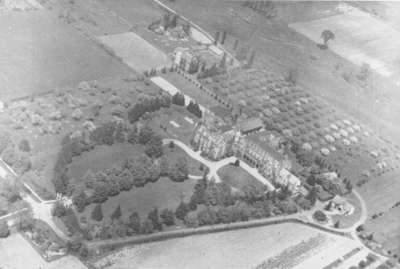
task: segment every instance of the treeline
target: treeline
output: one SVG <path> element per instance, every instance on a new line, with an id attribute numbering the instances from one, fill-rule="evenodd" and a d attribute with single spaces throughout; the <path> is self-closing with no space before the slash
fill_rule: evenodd
<path id="1" fill-rule="evenodd" d="M 190 101 L 191 102 L 187 105 L 186 109 L 197 117 L 200 118 L 202 117 L 202 112 L 199 105 L 196 103 L 192 101 Z M 172 96 L 172 103 L 176 105 L 183 106 L 185 106 L 185 98 L 183 94 L 178 92 L 176 94 Z"/>
<path id="2" fill-rule="evenodd" d="M 135 104 L 133 107 L 128 110 L 128 119 L 130 123 L 134 123 L 136 122 L 146 113 L 154 112 L 159 110 L 162 108 L 166 108 L 170 107 L 171 103 L 171 99 L 170 97 L 166 95 L 161 95 L 163 96 L 150 98 L 145 99 L 140 102 Z"/>

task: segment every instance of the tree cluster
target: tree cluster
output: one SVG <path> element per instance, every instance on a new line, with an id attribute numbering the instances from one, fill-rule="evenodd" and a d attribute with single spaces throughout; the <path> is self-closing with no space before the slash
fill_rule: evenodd
<path id="1" fill-rule="evenodd" d="M 150 112 L 154 112 L 162 108 L 166 108 L 170 107 L 171 102 L 171 98 L 168 96 L 164 95 L 160 97 L 158 97 L 148 98 L 136 104 L 128 110 L 128 118 L 130 123 L 134 123 L 140 119 L 145 113 Z"/>
<path id="2" fill-rule="evenodd" d="M 192 101 L 188 104 L 187 109 L 187 110 L 199 118 L 203 117 L 202 116 L 202 112 L 198 104 Z"/>
<path id="3" fill-rule="evenodd" d="M 177 92 L 174 96 L 173 94 L 172 100 L 172 104 L 178 105 L 180 106 L 184 106 L 185 104 L 185 99 L 183 94 L 179 92 Z"/>

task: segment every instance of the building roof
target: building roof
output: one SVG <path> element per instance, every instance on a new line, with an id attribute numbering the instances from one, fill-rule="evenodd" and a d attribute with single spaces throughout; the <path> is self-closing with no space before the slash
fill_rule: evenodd
<path id="1" fill-rule="evenodd" d="M 249 118 L 251 119 L 247 119 L 237 124 L 240 130 L 242 133 L 246 133 L 250 132 L 254 130 L 261 129 L 264 125 L 261 119 L 259 118 Z"/>
<path id="2" fill-rule="evenodd" d="M 269 153 L 274 159 L 279 160 L 283 160 L 284 156 L 278 152 L 271 146 L 270 147 L 269 135 L 270 137 L 270 132 L 266 131 L 263 131 L 255 133 L 249 135 L 244 138 L 247 139 L 253 143 L 258 145 L 261 149 Z"/>

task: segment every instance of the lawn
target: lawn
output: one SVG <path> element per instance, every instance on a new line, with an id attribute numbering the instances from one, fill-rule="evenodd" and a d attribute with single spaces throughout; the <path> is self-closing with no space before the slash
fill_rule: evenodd
<path id="1" fill-rule="evenodd" d="M 107 201 L 102 204 L 103 214 L 105 218 L 109 217 L 119 204 L 121 207 L 122 215 L 126 218 L 134 211 L 138 212 L 141 217 L 145 218 L 149 212 L 156 207 L 160 210 L 166 208 L 175 210 L 183 198 L 187 203 L 192 194 L 196 180 L 191 180 L 189 179 L 183 182 L 174 182 L 167 178 L 163 177 L 154 183 L 148 183 L 143 187 L 138 188 L 134 186 L 129 192 L 122 192 L 118 195 L 114 197 L 110 197 Z M 91 219 L 90 215 L 94 206 L 94 204 L 89 205 L 81 215 L 86 215 L 88 219 Z"/>
<path id="2" fill-rule="evenodd" d="M 97 38 L 100 42 L 110 49 L 130 67 L 140 73 L 143 73 L 144 71 L 148 71 L 154 68 L 157 69 L 164 67 L 169 67 L 172 63 L 168 56 L 158 49 L 136 34 L 132 32 L 110 35 L 101 36 Z"/>
<path id="3" fill-rule="evenodd" d="M 3 11 L 0 20 L 2 27 L 0 31 L 0 38 L 7 42 L 1 42 L 0 48 L 2 52 L 0 60 L 3 63 L 0 68 L 1 77 L 0 98 L 3 101 L 23 96 L 45 92 L 55 88 L 70 85 L 74 85 L 83 80 L 92 80 L 116 75 L 132 73 L 128 67 L 107 53 L 92 41 L 80 35 L 72 28 L 58 20 L 50 11 L 41 10 L 39 11 L 25 12 Z"/>
<path id="4" fill-rule="evenodd" d="M 261 189 L 265 188 L 265 185 L 252 176 L 242 168 L 241 167 L 237 167 L 233 165 L 227 165 L 223 167 L 218 171 L 218 174 L 223 181 L 231 185 L 233 188 L 240 189 L 247 185 L 252 185 L 256 187 Z"/>
<path id="5" fill-rule="evenodd" d="M 11 234 L 8 238 L 0 239 L 0 267 L 10 269 L 36 268 L 49 269 L 86 269 L 87 267 L 79 261 L 79 259 L 73 256 L 67 256 L 52 262 L 46 262 L 20 234 Z"/>
<path id="6" fill-rule="evenodd" d="M 313 237 L 322 237 L 323 239 L 320 245 L 314 247 L 319 248 L 331 239 L 308 227 L 295 224 L 284 224 L 280 225 L 276 225 L 217 233 L 187 237 L 140 245 L 123 249 L 117 253 L 104 257 L 94 264 L 98 267 L 110 269 L 147 268 L 191 268 L 195 269 L 200 268 L 253 268 L 267 259 L 278 255 L 283 251 Z M 284 257 L 288 261 L 296 257 Z M 109 266 L 100 267 L 107 264 Z"/>
<path id="7" fill-rule="evenodd" d="M 133 145 L 129 143 L 123 143 L 119 144 L 115 144 L 111 146 L 97 146 L 92 150 L 90 152 L 86 152 L 79 156 L 74 159 L 69 168 L 69 174 L 70 178 L 78 179 L 83 177 L 88 170 L 92 170 L 94 172 L 100 171 L 114 166 L 115 165 L 120 165 L 127 159 L 131 156 L 137 155 L 139 153 L 143 153 L 143 147 L 140 145 Z"/>

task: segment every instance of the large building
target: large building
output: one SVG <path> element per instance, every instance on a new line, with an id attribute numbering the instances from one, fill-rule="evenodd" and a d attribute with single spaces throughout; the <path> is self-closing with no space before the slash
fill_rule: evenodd
<path id="1" fill-rule="evenodd" d="M 206 154 L 210 159 L 217 160 L 232 154 L 232 145 L 235 136 L 235 132 L 231 126 L 227 125 L 223 126 L 219 126 L 216 128 L 209 128 L 206 124 L 201 123 L 196 127 L 192 141 L 194 147 Z"/>
<path id="2" fill-rule="evenodd" d="M 292 193 L 298 193 L 301 186 L 301 182 L 297 177 L 290 173 L 291 163 L 285 153 L 284 143 L 283 138 L 274 132 L 263 130 L 260 126 L 258 121 L 253 119 L 248 124 L 232 127 L 229 125 L 217 125 L 202 123 L 196 127 L 192 142 L 195 147 L 211 159 L 216 160 L 232 155 L 236 155 L 240 159 L 258 170 L 267 179 L 277 186 L 287 186 Z"/>

